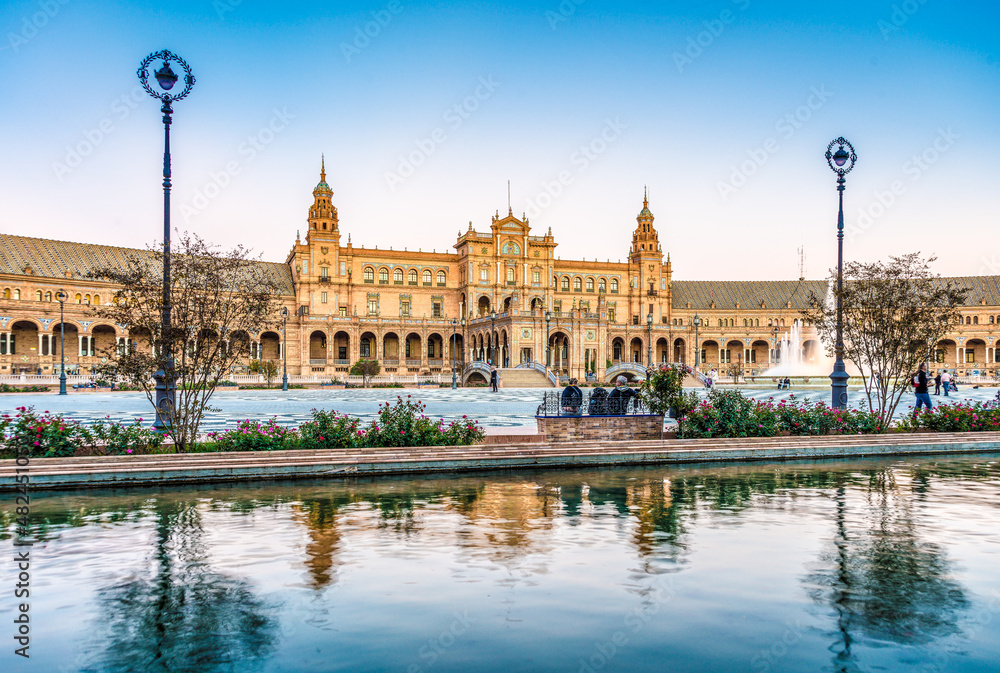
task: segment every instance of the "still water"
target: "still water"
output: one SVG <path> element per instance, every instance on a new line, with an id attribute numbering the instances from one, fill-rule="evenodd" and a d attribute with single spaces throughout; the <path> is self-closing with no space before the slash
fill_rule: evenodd
<path id="1" fill-rule="evenodd" d="M 546 672 L 677 671 L 996 671 L 1000 657 L 1000 455 L 979 457 L 493 474 L 470 476 L 193 487 L 176 489 L 36 494 L 32 500 L 31 638 L 31 660 L 13 656 L 10 598 L 3 599 L 1 668 L 5 671 L 251 671 Z M 5 507 L 0 546 L 5 560 L 12 557 L 13 507 Z M 4 562 L 5 596 L 17 580 Z"/>

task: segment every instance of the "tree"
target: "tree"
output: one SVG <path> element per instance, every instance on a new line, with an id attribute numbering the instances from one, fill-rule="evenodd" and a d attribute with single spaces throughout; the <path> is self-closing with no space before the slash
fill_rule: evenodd
<path id="1" fill-rule="evenodd" d="M 355 363 L 351 368 L 349 374 L 355 376 L 362 376 L 363 380 L 363 387 L 367 388 L 371 378 L 378 375 L 381 370 L 380 363 L 376 360 L 372 360 L 364 358 Z"/>
<path id="2" fill-rule="evenodd" d="M 270 388 L 273 382 L 277 377 L 278 373 L 278 364 L 273 360 L 267 360 L 260 363 L 259 370 L 260 375 L 264 377 L 267 387 Z"/>
<path id="3" fill-rule="evenodd" d="M 930 265 L 936 258 L 923 259 L 918 252 L 891 258 L 888 263 L 879 261 L 871 263 L 852 262 L 845 264 L 843 289 L 840 294 L 843 313 L 844 357 L 858 367 L 865 380 L 865 391 L 869 406 L 886 425 L 892 418 L 904 391 L 911 387 L 911 377 L 920 363 L 928 361 L 929 352 L 944 335 L 957 316 L 968 290 L 944 281 L 930 270 Z M 834 353 L 837 314 L 835 304 L 813 294 L 811 298 L 812 307 L 803 311 L 805 318 L 814 322 L 830 354 Z M 833 288 L 835 299 L 837 291 L 835 282 Z"/>
<path id="4" fill-rule="evenodd" d="M 161 335 L 162 275 L 163 254 L 155 249 L 124 252 L 125 258 L 119 266 L 91 270 L 90 276 L 112 282 L 118 287 L 110 302 L 92 309 L 100 318 L 127 327 L 131 341 L 126 346 L 113 346 L 103 353 L 108 359 L 107 367 L 116 369 L 119 380 L 141 389 L 167 426 L 167 432 L 180 452 L 196 441 L 198 429 L 217 385 L 226 372 L 249 355 L 250 336 L 278 323 L 278 278 L 270 266 L 250 258 L 248 249 L 240 246 L 225 252 L 207 243 L 196 234 L 179 234 L 172 253 L 170 298 L 172 309 L 171 333 Z M 176 400 L 172 407 L 161 410 L 155 408 L 154 372 L 165 367 L 168 357 L 173 357 Z"/>

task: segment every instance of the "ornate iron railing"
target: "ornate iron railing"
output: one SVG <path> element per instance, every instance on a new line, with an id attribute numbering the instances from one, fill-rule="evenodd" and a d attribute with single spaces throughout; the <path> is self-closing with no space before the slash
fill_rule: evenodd
<path id="1" fill-rule="evenodd" d="M 578 399 L 567 398 L 565 405 L 563 397 L 564 390 L 547 392 L 543 393 L 543 402 L 537 407 L 536 416 L 541 417 L 605 416 L 652 415 L 636 394 L 613 395 L 614 390 L 606 391 L 607 395 L 602 395 L 596 391 L 605 389 L 595 389 L 588 391 L 582 391 Z M 580 402 L 578 407 L 573 402 Z"/>

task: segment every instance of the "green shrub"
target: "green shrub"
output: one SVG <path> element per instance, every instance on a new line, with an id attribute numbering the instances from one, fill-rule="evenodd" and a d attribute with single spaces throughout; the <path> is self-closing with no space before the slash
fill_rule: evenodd
<path id="1" fill-rule="evenodd" d="M 249 419 L 238 422 L 236 429 L 219 432 L 211 432 L 206 435 L 215 445 L 217 451 L 270 451 L 291 448 L 297 444 L 297 434 L 295 430 L 277 424 L 276 419 L 272 418 L 264 423 Z"/>
<path id="2" fill-rule="evenodd" d="M 323 449 L 348 448 L 360 446 L 362 442 L 359 432 L 360 419 L 353 417 L 339 414 L 334 411 L 327 411 L 312 409 L 312 420 L 305 423 L 299 428 L 301 448 L 312 449 Z"/>
<path id="3" fill-rule="evenodd" d="M 47 392 L 51 389 L 47 386 L 41 385 L 36 385 L 14 386 L 6 384 L 0 384 L 0 393 L 36 392 Z"/>
<path id="4" fill-rule="evenodd" d="M 940 405 L 930 410 L 924 409 L 914 415 L 908 415 L 900 421 L 899 426 L 902 430 L 925 429 L 940 432 L 967 432 L 1000 431 L 1000 409 L 992 402 L 978 402 L 973 404 L 963 403 L 952 405 Z"/>
<path id="5" fill-rule="evenodd" d="M 106 455 L 126 455 L 155 453 L 159 451 L 163 443 L 163 435 L 153 429 L 141 426 L 143 418 L 138 419 L 131 425 L 125 425 L 121 423 L 107 421 L 108 417 L 93 424 L 89 429 L 92 440 L 103 444 L 102 449 Z"/>
<path id="6" fill-rule="evenodd" d="M 86 428 L 74 421 L 69 420 L 58 414 L 49 414 L 48 410 L 40 414 L 36 413 L 33 407 L 16 407 L 17 413 L 13 416 L 4 413 L 0 419 L 0 442 L 5 456 L 56 457 L 73 456 L 77 449 L 92 441 L 90 434 Z"/>

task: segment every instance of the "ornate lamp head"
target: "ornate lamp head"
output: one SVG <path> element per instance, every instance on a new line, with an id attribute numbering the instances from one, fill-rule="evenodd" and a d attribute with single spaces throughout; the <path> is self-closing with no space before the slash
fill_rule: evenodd
<path id="1" fill-rule="evenodd" d="M 857 159 L 856 153 L 851 143 L 841 136 L 830 143 L 825 154 L 828 163 L 832 170 L 842 178 L 853 169 Z M 839 146 L 835 153 L 833 150 L 835 146 Z"/>
<path id="2" fill-rule="evenodd" d="M 190 66 L 183 59 L 169 51 L 163 50 L 149 55 L 140 64 L 137 74 L 141 84 L 146 92 L 151 96 L 167 103 L 184 98 L 188 95 L 195 82 Z M 183 71 L 184 86 L 179 93 L 169 93 L 174 87 L 180 78 L 171 68 L 170 63 L 177 63 Z M 157 59 L 162 60 L 162 68 L 151 73 L 162 91 L 155 90 L 150 84 L 150 64 Z"/>

